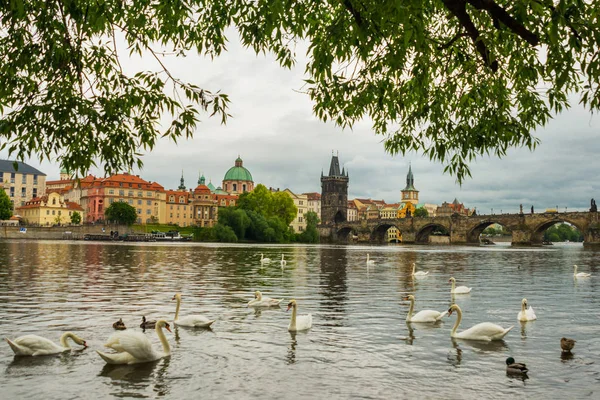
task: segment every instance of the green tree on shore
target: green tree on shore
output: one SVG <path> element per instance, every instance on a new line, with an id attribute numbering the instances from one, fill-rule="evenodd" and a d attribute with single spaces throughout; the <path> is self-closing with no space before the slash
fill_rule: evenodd
<path id="1" fill-rule="evenodd" d="M 1 187 L 0 188 L 0 220 L 9 220 L 12 216 L 13 214 L 12 209 L 12 205 L 9 197 L 5 190 Z"/>
<path id="2" fill-rule="evenodd" d="M 107 221 L 111 221 L 115 222 L 119 224 L 128 225 L 132 225 L 137 219 L 137 213 L 135 208 L 128 204 L 124 202 L 114 202 L 107 207 L 105 211 L 105 218 Z"/>
<path id="3" fill-rule="evenodd" d="M 3 2 L 0 27 L 4 33 L 0 42 L 0 108 L 4 111 L 0 120 L 0 147 L 20 160 L 36 156 L 43 160 L 57 155 L 63 167 L 82 176 L 98 161 L 108 174 L 141 165 L 141 152 L 153 150 L 162 135 L 174 140 L 192 135 L 202 114 L 216 115 L 225 124 L 229 99 L 216 88 L 198 86 L 180 79 L 167 69 L 165 48 L 174 57 L 185 57 L 193 53 L 215 58 L 227 49 L 227 33 L 238 33 L 243 45 L 258 53 L 271 52 L 283 67 L 289 68 L 297 62 L 295 48 L 307 47 L 306 83 L 304 90 L 314 103 L 314 112 L 319 118 L 348 128 L 363 118 L 371 121 L 375 133 L 383 136 L 385 148 L 393 154 L 416 150 L 441 163 L 460 180 L 469 175 L 468 162 L 491 153 L 502 158 L 509 148 L 523 146 L 534 149 L 540 141 L 531 133 L 548 122 L 551 117 L 569 107 L 572 94 L 579 94 L 579 102 L 591 112 L 600 110 L 600 59 L 597 55 L 600 44 L 600 1 L 502 0 L 408 0 L 404 1 L 376 0 L 272 0 L 268 2 L 250 0 L 218 1 L 190 0 L 176 1 L 70 1 L 25 0 Z M 122 69 L 120 59 L 130 54 L 154 61 L 151 67 Z M 160 121 L 171 121 L 164 130 Z"/>
<path id="4" fill-rule="evenodd" d="M 414 217 L 428 217 L 429 215 L 428 210 L 423 207 L 418 207 L 420 208 L 416 208 L 414 213 Z"/>
<path id="5" fill-rule="evenodd" d="M 79 225 L 81 222 L 81 215 L 79 212 L 75 211 L 71 214 L 71 218 L 70 219 L 72 224 Z"/>

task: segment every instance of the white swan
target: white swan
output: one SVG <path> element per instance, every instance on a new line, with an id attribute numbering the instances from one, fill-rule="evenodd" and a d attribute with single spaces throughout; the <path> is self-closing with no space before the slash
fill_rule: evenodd
<path id="1" fill-rule="evenodd" d="M 286 266 L 287 265 L 287 261 L 284 258 L 284 254 L 282 254 L 282 257 L 280 263 L 282 268 Z"/>
<path id="2" fill-rule="evenodd" d="M 527 308 L 527 299 L 523 298 L 522 301 L 521 311 L 518 314 L 518 320 L 522 322 L 531 321 L 536 320 L 537 318 L 532 307 Z"/>
<path id="3" fill-rule="evenodd" d="M 163 351 L 157 351 L 153 348 L 152 344 L 146 335 L 140 332 L 126 331 L 117 333 L 111 336 L 105 346 L 116 350 L 118 353 L 104 353 L 97 350 L 97 353 L 109 364 L 134 364 L 155 361 L 159 359 L 171 355 L 170 346 L 162 329 L 163 327 L 171 332 L 169 324 L 164 320 L 159 320 L 156 324 L 155 330 L 160 340 L 163 347 Z"/>
<path id="4" fill-rule="evenodd" d="M 12 340 L 5 338 L 6 341 L 17 356 L 35 356 L 57 354 L 72 349 L 66 339 L 72 339 L 77 344 L 87 347 L 86 341 L 71 332 L 65 332 L 60 339 L 60 346 L 50 340 L 37 335 L 25 335 Z"/>
<path id="5" fill-rule="evenodd" d="M 416 268 L 416 265 L 413 261 L 412 266 L 412 276 L 426 276 L 429 272 L 430 271 L 425 272 L 421 271 L 415 272 Z"/>
<path id="6" fill-rule="evenodd" d="M 255 299 L 248 302 L 248 307 L 264 307 L 277 306 L 284 300 L 282 299 L 276 299 L 268 297 L 263 297 L 261 292 L 259 291 L 255 291 Z"/>
<path id="7" fill-rule="evenodd" d="M 309 330 L 312 326 L 312 315 L 310 314 L 297 316 L 297 305 L 296 300 L 290 300 L 286 311 L 289 311 L 290 308 L 292 308 L 292 314 L 289 326 L 288 327 L 288 331 L 293 332 L 298 331 Z"/>
<path id="8" fill-rule="evenodd" d="M 576 278 L 584 278 L 591 277 L 591 274 L 589 273 L 585 273 L 583 272 L 577 273 L 577 265 L 574 265 L 574 272 L 573 276 Z"/>
<path id="9" fill-rule="evenodd" d="M 369 253 L 367 253 L 367 258 L 366 262 L 367 266 L 374 265 L 375 263 L 375 261 L 370 259 Z"/>
<path id="10" fill-rule="evenodd" d="M 460 339 L 488 341 L 502 340 L 505 335 L 514 327 L 512 326 L 506 329 L 505 329 L 498 325 L 488 322 L 480 323 L 468 329 L 458 333 L 456 332 L 462 319 L 462 311 L 458 305 L 453 304 L 448 311 L 448 315 L 451 315 L 454 310 L 457 314 L 457 319 L 451 333 L 451 337 Z"/>
<path id="11" fill-rule="evenodd" d="M 264 258 L 263 252 L 262 254 L 261 252 L 261 257 L 260 261 L 261 265 L 263 264 L 267 264 L 271 262 L 271 259 L 269 258 Z"/>
<path id="12" fill-rule="evenodd" d="M 410 307 L 406 318 L 406 322 L 419 322 L 434 323 L 441 320 L 448 312 L 446 311 L 442 313 L 432 310 L 423 310 L 414 315 L 412 315 L 414 307 L 415 299 L 414 295 L 409 295 L 403 299 L 410 301 Z"/>
<path id="13" fill-rule="evenodd" d="M 448 281 L 452 283 L 451 292 L 453 294 L 467 294 L 471 292 L 472 288 L 467 287 L 465 286 L 461 286 L 455 287 L 455 279 L 456 278 L 452 277 Z"/>
<path id="14" fill-rule="evenodd" d="M 179 326 L 194 327 L 199 327 L 206 328 L 210 327 L 214 320 L 210 320 L 206 317 L 202 315 L 191 315 L 179 318 L 179 313 L 181 302 L 181 294 L 177 293 L 171 300 L 177 300 L 176 312 L 174 320 L 174 324 Z"/>

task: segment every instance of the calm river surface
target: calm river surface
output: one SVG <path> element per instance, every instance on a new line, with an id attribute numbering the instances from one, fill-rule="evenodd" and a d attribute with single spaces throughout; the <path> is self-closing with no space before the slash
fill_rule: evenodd
<path id="1" fill-rule="evenodd" d="M 526 249 L 498 245 L 485 247 L 252 246 L 180 244 L 103 244 L 83 242 L 0 241 L 0 337 L 14 338 L 26 334 L 38 334 L 57 342 L 62 332 L 73 331 L 87 340 L 89 348 L 52 356 L 15 358 L 6 342 L 0 344 L 0 384 L 3 398 L 57 399 L 122 397 L 307 399 L 358 398 L 480 399 L 485 398 L 600 398 L 600 253 L 575 244 Z M 216 320 L 211 330 L 176 328 L 167 337 L 172 346 L 172 356 L 154 363 L 125 366 L 109 366 L 95 353 L 113 332 L 112 324 L 121 317 L 129 329 L 138 330 L 141 317 L 174 319 L 174 293 L 182 292 L 182 315 L 201 313 Z M 409 304 L 401 298 L 412 293 L 416 298 L 415 312 L 424 309 L 445 310 L 452 304 L 448 277 L 455 276 L 458 285 L 473 287 L 472 294 L 454 297 L 464 314 L 460 330 L 485 321 L 514 327 L 504 341 L 491 344 L 451 340 L 450 333 L 456 319 L 454 315 L 435 326 L 405 323 Z M 266 296 L 297 300 L 299 314 L 313 313 L 313 328 L 306 333 L 291 334 L 286 330 L 290 316 L 284 306 L 258 311 L 245 307 L 257 289 Z M 510 355 L 530 367 L 529 380 L 507 377 L 504 360 Z M 537 321 L 519 324 L 517 317 L 524 296 L 535 309 Z M 571 357 L 561 357 L 560 339 L 563 335 L 578 340 Z M 573 264 L 594 275 L 587 279 L 573 280 Z M 430 271 L 426 278 L 414 280 L 410 277 L 412 261 L 418 269 Z M 261 251 L 274 262 L 261 269 L 259 261 Z M 159 342 L 153 329 L 145 333 L 159 347 Z M 278 259 L 285 255 L 288 265 L 282 272 Z M 366 252 L 377 263 L 366 268 Z"/>

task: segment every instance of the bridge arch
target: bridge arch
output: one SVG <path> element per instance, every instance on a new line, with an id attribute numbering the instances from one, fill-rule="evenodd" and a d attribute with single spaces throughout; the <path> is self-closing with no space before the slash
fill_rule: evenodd
<path id="1" fill-rule="evenodd" d="M 352 236 L 357 236 L 357 231 L 351 226 L 344 226 L 339 229 L 338 229 L 336 233 L 337 239 L 339 241 L 343 241 L 347 242 L 352 240 Z"/>
<path id="2" fill-rule="evenodd" d="M 531 234 L 531 245 L 542 245 L 543 241 L 543 237 L 546 230 L 555 225 L 559 223 L 568 223 L 577 228 L 583 235 L 585 232 L 584 228 L 578 224 L 567 218 L 557 218 L 547 221 L 536 226 L 533 230 Z"/>
<path id="3" fill-rule="evenodd" d="M 479 244 L 479 239 L 484 230 L 490 226 L 496 224 L 508 229 L 510 232 L 514 228 L 508 225 L 509 224 L 504 223 L 500 220 L 492 219 L 487 220 L 479 221 L 479 223 L 468 230 L 466 237 L 467 244 Z"/>
<path id="4" fill-rule="evenodd" d="M 387 231 L 392 227 L 394 227 L 400 231 L 402 231 L 395 223 L 389 222 L 382 222 L 373 228 L 371 232 L 370 239 L 372 241 L 382 243 L 387 242 Z"/>
<path id="5" fill-rule="evenodd" d="M 419 244 L 425 244 L 429 243 L 429 236 L 436 231 L 440 231 L 446 233 L 444 234 L 449 234 L 449 228 L 439 223 L 429 223 L 420 228 L 417 232 L 415 238 L 415 242 Z"/>

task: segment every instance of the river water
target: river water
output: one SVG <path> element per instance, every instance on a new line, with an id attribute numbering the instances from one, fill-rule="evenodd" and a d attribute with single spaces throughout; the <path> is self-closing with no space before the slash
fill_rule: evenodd
<path id="1" fill-rule="evenodd" d="M 49 399 L 131 397 L 266 399 L 372 398 L 467 399 L 494 398 L 600 398 L 600 253 L 574 244 L 527 249 L 503 245 L 482 247 L 368 246 L 268 246 L 192 244 L 101 244 L 85 242 L 3 241 L 0 245 L 0 337 L 14 338 L 26 334 L 38 334 L 57 342 L 62 333 L 71 330 L 87 340 L 89 348 L 45 357 L 15 357 L 6 342 L 0 346 L 0 379 L 3 399 L 40 398 Z M 166 335 L 172 347 L 172 356 L 153 363 L 127 366 L 109 366 L 95 353 L 113 332 L 112 324 L 121 317 L 129 329 L 140 331 L 141 317 L 174 319 L 175 304 L 171 299 L 177 291 L 183 294 L 181 315 L 201 313 L 216 320 L 211 330 L 176 328 Z M 416 295 L 416 309 L 446 310 L 452 303 L 448 277 L 455 276 L 458 285 L 474 287 L 471 294 L 454 296 L 464 313 L 460 330 L 485 321 L 514 327 L 504 340 L 495 344 L 450 339 L 450 332 L 456 320 L 455 314 L 436 326 L 405 323 L 409 303 L 401 299 L 408 294 Z M 257 289 L 267 296 L 297 300 L 299 314 L 312 313 L 314 326 L 307 332 L 291 334 L 287 331 L 290 316 L 284 306 L 256 311 L 245 306 Z M 506 376 L 505 359 L 510 356 L 530 367 L 528 379 Z M 526 297 L 539 318 L 534 322 L 518 323 L 521 298 Z M 560 339 L 563 335 L 578 340 L 571 356 L 561 356 Z M 573 279 L 573 264 L 594 275 L 587 279 Z M 429 276 L 415 280 L 410 277 L 412 261 Z M 261 269 L 260 252 L 274 261 Z M 153 330 L 144 332 L 157 346 L 161 345 Z M 368 269 L 365 262 L 367 252 L 377 262 Z M 288 263 L 283 271 L 278 263 L 284 253 Z"/>

